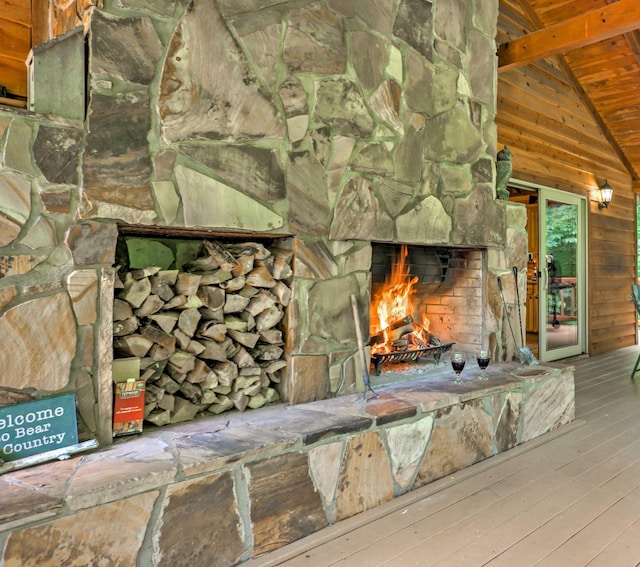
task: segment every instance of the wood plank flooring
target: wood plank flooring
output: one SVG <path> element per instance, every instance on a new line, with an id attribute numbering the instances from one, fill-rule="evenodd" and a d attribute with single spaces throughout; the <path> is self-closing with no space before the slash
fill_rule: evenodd
<path id="1" fill-rule="evenodd" d="M 605 355 L 574 360 L 576 385 L 576 422 L 461 471 L 357 516 L 343 521 L 272 553 L 245 563 L 243 567 L 327 567 L 331 566 L 378 567 L 436 566 L 441 567 L 473 566 L 618 567 L 640 565 L 640 372 L 632 382 L 630 375 L 640 347 L 628 347 Z"/>

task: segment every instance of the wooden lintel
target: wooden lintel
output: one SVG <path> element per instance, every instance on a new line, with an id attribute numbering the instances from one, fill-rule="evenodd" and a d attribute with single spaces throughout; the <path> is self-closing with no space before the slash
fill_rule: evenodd
<path id="1" fill-rule="evenodd" d="M 498 71 L 502 72 L 575 49 L 596 43 L 640 28 L 640 2 L 636 0 L 619 0 L 618 2 L 593 10 L 503 44 L 498 49 Z"/>

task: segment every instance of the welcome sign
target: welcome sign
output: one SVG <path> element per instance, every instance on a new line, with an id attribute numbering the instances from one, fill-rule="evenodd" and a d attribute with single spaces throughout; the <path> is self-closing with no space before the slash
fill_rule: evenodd
<path id="1" fill-rule="evenodd" d="M 12 461 L 45 452 L 63 448 L 74 445 L 78 443 L 75 401 L 75 394 L 64 395 L 0 408 L 0 460 L 6 462 Z"/>

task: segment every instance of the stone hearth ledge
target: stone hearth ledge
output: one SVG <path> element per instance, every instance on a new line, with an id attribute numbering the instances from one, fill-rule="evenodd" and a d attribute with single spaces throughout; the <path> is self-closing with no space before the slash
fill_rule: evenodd
<path id="1" fill-rule="evenodd" d="M 62 461 L 55 461 L 0 476 L 0 548 L 5 565 L 60 565 L 67 557 L 81 557 L 91 562 L 108 556 L 125 564 L 169 565 L 178 558 L 208 558 L 206 565 L 232 565 L 286 545 L 332 523 L 353 515 L 573 421 L 575 413 L 573 367 L 557 365 L 523 367 L 509 363 L 490 366 L 484 383 L 476 380 L 478 370 L 470 367 L 463 384 L 454 385 L 450 368 L 432 368 L 420 379 L 401 381 L 376 388 L 379 398 L 357 394 L 295 406 L 278 405 L 240 413 L 222 415 L 158 429 L 148 428 L 142 435 L 118 439 L 114 445 Z M 224 539 L 226 552 L 220 554 L 215 542 Z M 82 536 L 89 528 L 94 534 L 90 543 Z M 119 523 L 124 522 L 129 533 L 124 539 Z"/>

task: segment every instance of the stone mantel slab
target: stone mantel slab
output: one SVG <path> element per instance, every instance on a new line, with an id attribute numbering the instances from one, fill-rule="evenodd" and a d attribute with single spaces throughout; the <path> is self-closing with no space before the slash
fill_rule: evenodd
<path id="1" fill-rule="evenodd" d="M 111 446 L 63 461 L 52 462 L 0 475 L 0 494 L 5 505 L 0 516 L 0 544 L 14 561 L 20 542 L 50 523 L 52 531 L 73 523 L 73 516 L 94 517 L 86 512 L 129 503 L 146 493 L 155 502 L 137 552 L 138 564 L 161 566 L 162 545 L 168 540 L 161 527 L 179 494 L 181 504 L 195 510 L 200 506 L 195 500 L 207 494 L 206 508 L 229 507 L 228 522 L 220 519 L 212 536 L 237 542 L 228 565 L 247 560 L 269 549 L 286 544 L 328 524 L 353 515 L 457 470 L 573 421 L 575 415 L 573 367 L 558 365 L 521 367 L 514 363 L 490 365 L 486 381 L 478 381 L 478 369 L 470 363 L 463 373 L 463 384 L 455 384 L 449 366 L 417 368 L 405 375 L 393 369 L 393 383 L 374 386 L 376 393 L 358 394 L 293 406 L 278 405 L 245 412 L 199 419 L 183 424 L 148 430 L 136 437 L 120 438 Z M 269 516 L 251 497 L 285 491 L 291 507 Z M 289 530 L 296 524 L 288 510 L 301 510 L 314 519 L 305 529 Z M 188 520 L 175 527 L 188 542 L 191 530 Z M 281 531 L 277 542 L 272 542 L 263 534 Z M 260 546 L 255 545 L 257 527 L 263 535 Z M 52 562 L 45 565 L 56 565 L 56 550 L 52 548 Z M 389 373 L 374 379 L 390 381 Z M 279 470 L 291 463 L 292 471 Z M 114 547 L 119 533 L 114 529 Z M 180 536 L 172 533 L 171 542 Z"/>

